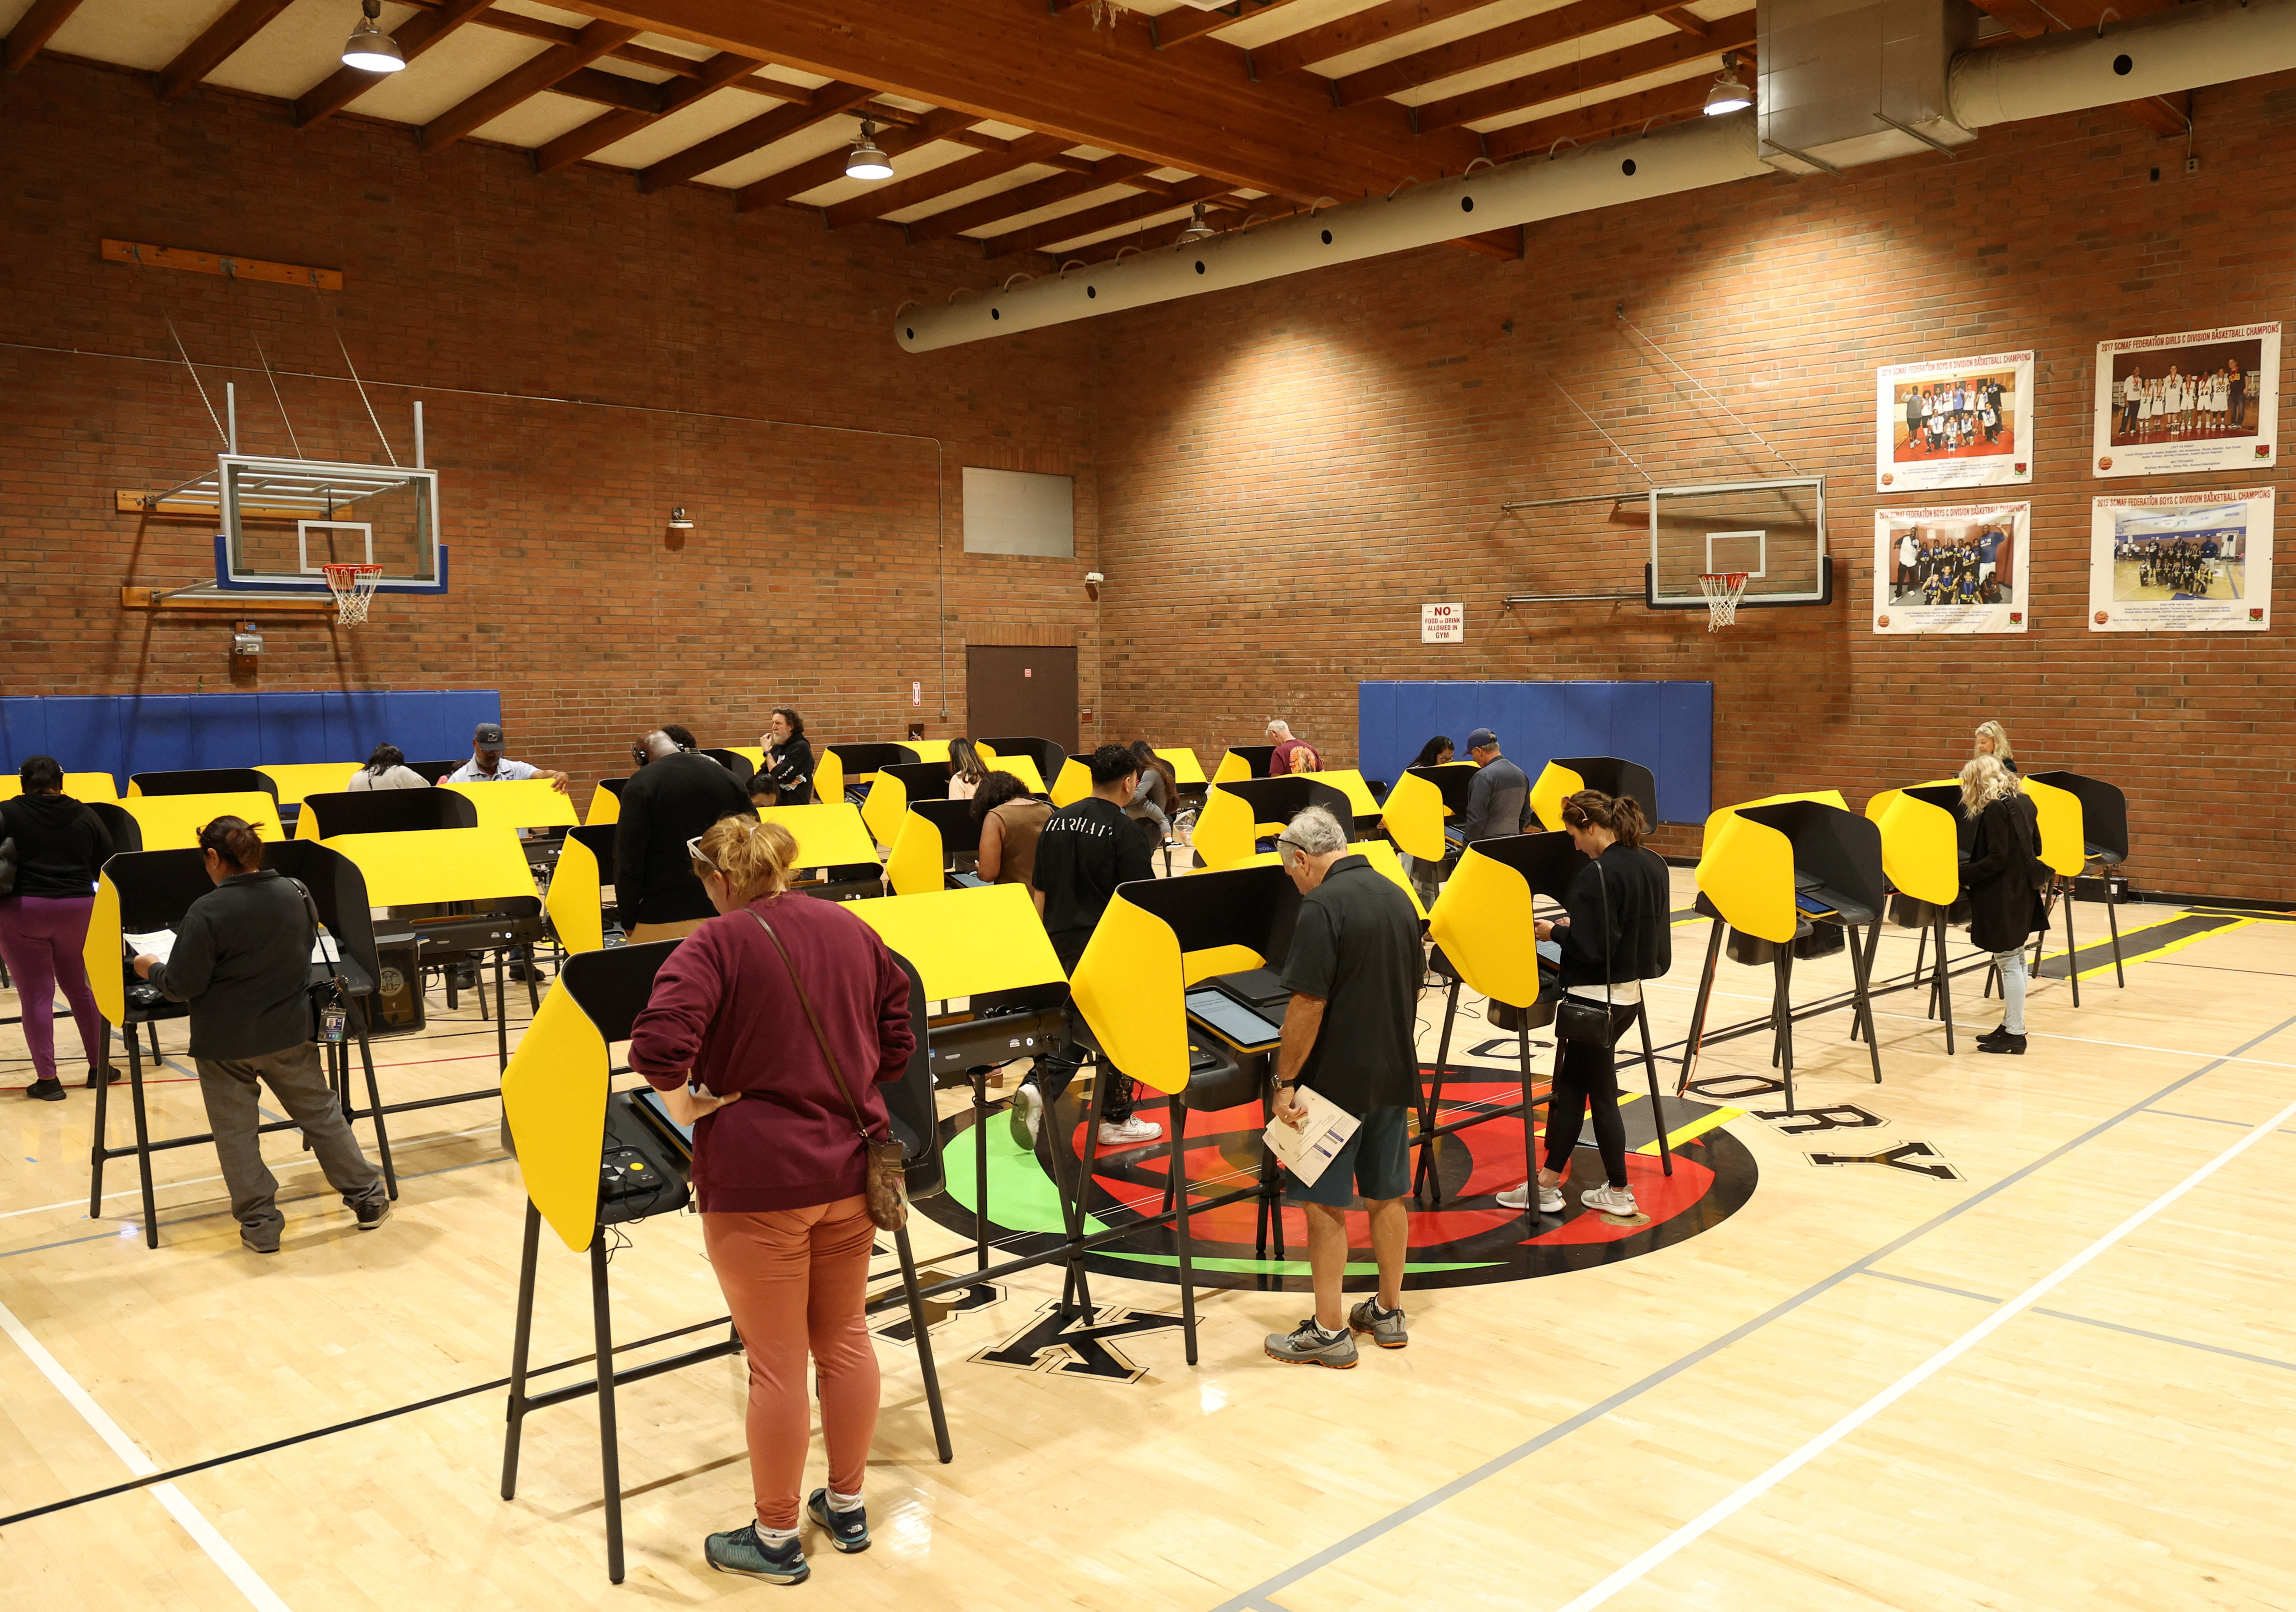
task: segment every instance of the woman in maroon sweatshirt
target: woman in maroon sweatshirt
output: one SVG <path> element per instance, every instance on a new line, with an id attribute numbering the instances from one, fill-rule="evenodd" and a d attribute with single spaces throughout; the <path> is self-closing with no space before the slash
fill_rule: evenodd
<path id="1" fill-rule="evenodd" d="M 907 977 L 877 934 L 838 904 L 783 896 L 797 844 L 781 825 L 729 815 L 693 843 L 694 871 L 719 913 L 684 939 L 660 970 L 630 1038 L 630 1066 L 663 1093 L 675 1118 L 694 1126 L 693 1178 L 707 1250 L 747 1351 L 750 1376 L 747 1426 L 756 1508 L 755 1524 L 708 1536 L 704 1551 L 713 1568 L 790 1583 L 809 1574 L 798 1538 L 799 1495 L 809 1438 L 807 1355 L 816 1362 L 831 1482 L 805 1508 L 841 1552 L 866 1549 L 869 1535 L 860 1491 L 878 1410 L 879 1370 L 862 1309 L 874 1230 L 865 1207 L 866 1154 L 848 1101 L 824 1056 L 791 977 L 793 967 L 873 1139 L 889 1135 L 887 1110 L 876 1086 L 901 1078 L 914 1047 Z"/>

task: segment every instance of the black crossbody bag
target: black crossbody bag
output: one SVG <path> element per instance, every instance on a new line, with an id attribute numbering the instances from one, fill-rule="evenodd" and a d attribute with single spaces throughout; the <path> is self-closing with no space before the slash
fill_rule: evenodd
<path id="1" fill-rule="evenodd" d="M 1600 1006 L 1582 997 L 1574 996 L 1566 990 L 1558 1003 L 1553 1026 L 1559 1039 L 1587 1044 L 1608 1046 L 1611 1043 L 1611 986 L 1607 978 L 1611 967 L 1612 932 L 1607 897 L 1607 883 L 1599 858 L 1592 859 L 1601 893 L 1604 940 L 1603 951 L 1606 1001 Z"/>

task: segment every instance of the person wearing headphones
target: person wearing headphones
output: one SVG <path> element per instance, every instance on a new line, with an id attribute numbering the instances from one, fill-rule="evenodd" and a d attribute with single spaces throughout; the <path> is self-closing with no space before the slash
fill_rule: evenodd
<path id="1" fill-rule="evenodd" d="M 324 1070 L 315 1032 L 309 972 L 316 928 L 315 909 L 302 886 L 264 866 L 263 845 L 255 829 L 240 817 L 225 815 L 201 828 L 198 844 L 213 888 L 195 900 L 182 918 L 168 959 L 144 953 L 134 960 L 135 970 L 170 1000 L 190 1003 L 189 1042 L 231 1207 L 245 1248 L 258 1254 L 278 1253 L 285 1218 L 275 1204 L 277 1182 L 261 1156 L 258 1084 L 268 1085 L 364 1232 L 379 1228 L 392 1210 L 381 1174 L 364 1155 Z"/>

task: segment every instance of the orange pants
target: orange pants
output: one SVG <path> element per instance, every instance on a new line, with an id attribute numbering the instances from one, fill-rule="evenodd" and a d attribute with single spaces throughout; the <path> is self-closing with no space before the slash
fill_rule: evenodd
<path id="1" fill-rule="evenodd" d="M 746 1427 L 758 1523 L 762 1528 L 796 1529 L 812 1417 L 806 1391 L 808 1353 L 816 1363 L 831 1489 L 846 1495 L 860 1493 L 878 1412 L 881 1374 L 863 1310 L 874 1231 L 864 1197 L 795 1210 L 702 1215 L 705 1247 L 747 1352 L 750 1389 Z"/>

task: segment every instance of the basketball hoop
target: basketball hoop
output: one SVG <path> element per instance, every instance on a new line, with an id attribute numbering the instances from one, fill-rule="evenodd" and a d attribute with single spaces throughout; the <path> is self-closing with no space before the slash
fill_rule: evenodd
<path id="1" fill-rule="evenodd" d="M 367 620 L 369 605 L 385 567 L 379 563 L 325 563 L 320 567 L 337 601 L 339 625 L 363 626 Z"/>
<path id="2" fill-rule="evenodd" d="M 1699 582 L 1710 609 L 1710 633 L 1734 624 L 1735 611 L 1750 577 L 1750 572 L 1700 573 Z"/>

